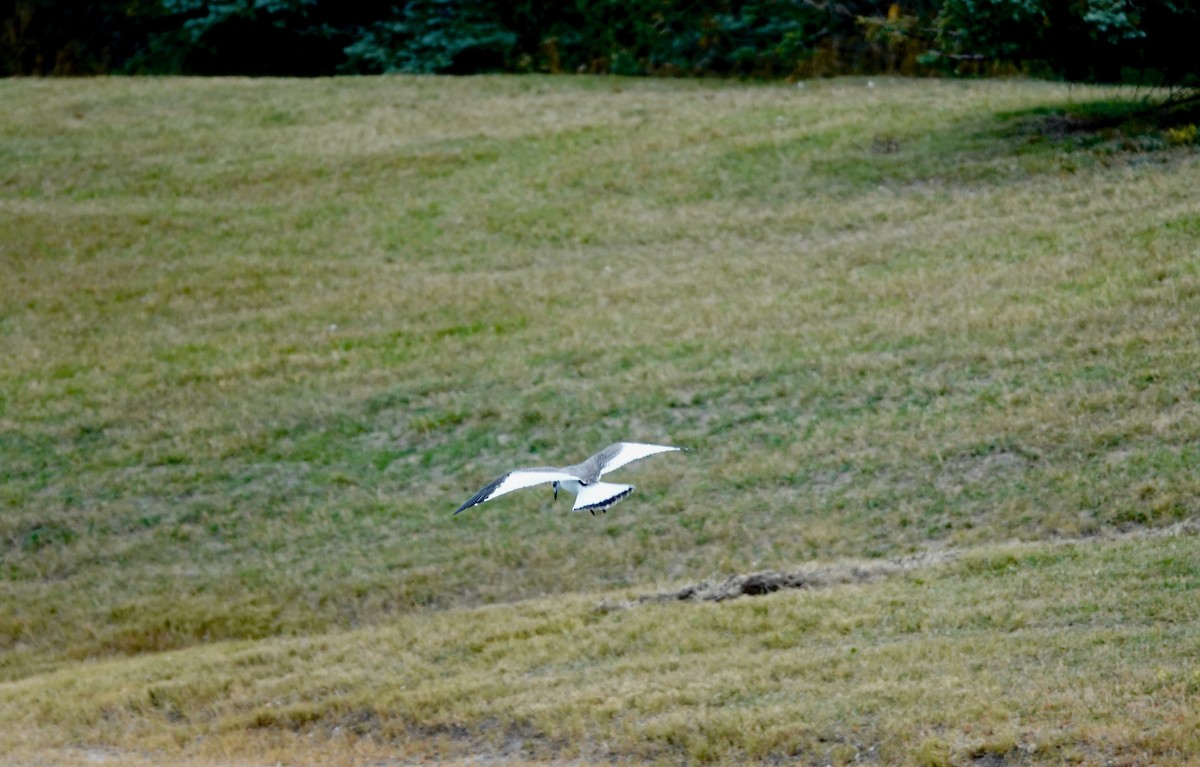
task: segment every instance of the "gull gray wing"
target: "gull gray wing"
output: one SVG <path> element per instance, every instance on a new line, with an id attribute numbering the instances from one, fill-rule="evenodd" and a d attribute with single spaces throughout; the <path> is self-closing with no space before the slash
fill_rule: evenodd
<path id="1" fill-rule="evenodd" d="M 631 462 L 659 453 L 685 450 L 680 447 L 640 443 L 620 442 L 609 446 L 589 459 L 588 463 L 595 461 L 598 465 L 598 474 L 601 476 Z"/>

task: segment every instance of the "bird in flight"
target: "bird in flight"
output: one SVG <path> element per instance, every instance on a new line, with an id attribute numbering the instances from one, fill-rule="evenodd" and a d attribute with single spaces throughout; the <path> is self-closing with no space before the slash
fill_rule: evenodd
<path id="1" fill-rule="evenodd" d="M 610 507 L 630 494 L 635 486 L 598 481 L 602 476 L 626 464 L 658 453 L 686 450 L 680 447 L 626 442 L 618 442 L 607 447 L 579 464 L 559 468 L 552 467 L 521 468 L 510 471 L 487 485 L 459 507 L 454 514 L 512 491 L 541 484 L 552 483 L 555 500 L 561 488 L 576 494 L 573 511 L 587 510 L 594 516 L 597 510 L 604 512 Z"/>

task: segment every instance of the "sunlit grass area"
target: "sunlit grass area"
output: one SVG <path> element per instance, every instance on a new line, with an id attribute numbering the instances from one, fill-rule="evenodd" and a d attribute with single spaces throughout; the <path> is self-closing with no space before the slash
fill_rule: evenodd
<path id="1" fill-rule="evenodd" d="M 304 761 L 307 744 L 343 761 L 469 756 L 474 748 L 499 759 L 900 761 L 1184 761 L 1197 707 L 1194 535 L 1144 536 L 1195 518 L 1200 508 L 1200 228 L 1195 150 L 1153 133 L 1060 131 L 1052 118 L 1122 94 L 1032 82 L 830 80 L 799 87 L 722 82 L 520 77 L 281 80 L 106 79 L 0 81 L 0 680 L 0 727 L 25 754 L 158 760 Z M 472 492 L 514 465 L 572 464 L 618 438 L 685 445 L 693 452 L 621 470 L 638 491 L 604 516 L 573 515 L 543 487 L 449 516 Z M 966 552 L 930 573 L 713 605 L 651 604 L 612 610 L 595 606 L 738 572 L 901 557 L 935 551 Z M 980 625 L 971 615 L 1005 605 L 1027 617 Z M 410 674 L 436 667 L 436 678 L 413 687 Z M 521 624 L 529 636 L 483 641 Z"/>

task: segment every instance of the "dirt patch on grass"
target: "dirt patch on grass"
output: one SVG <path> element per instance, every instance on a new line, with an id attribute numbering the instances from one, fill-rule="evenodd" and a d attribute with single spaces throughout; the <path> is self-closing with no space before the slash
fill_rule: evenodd
<path id="1" fill-rule="evenodd" d="M 928 567 L 955 559 L 958 553 L 947 550 L 919 554 L 900 559 L 874 562 L 843 563 L 822 567 L 811 567 L 788 571 L 766 571 L 734 575 L 718 580 L 707 580 L 675 590 L 639 596 L 635 601 L 602 605 L 608 607 L 626 607 L 649 602 L 680 601 L 723 601 L 744 596 L 759 596 L 787 589 L 821 588 L 844 584 L 872 581 L 916 569 Z"/>
<path id="2" fill-rule="evenodd" d="M 775 570 L 732 575 L 722 579 L 709 579 L 674 590 L 642 595 L 633 600 L 617 602 L 604 601 L 599 605 L 601 609 L 615 609 L 631 607 L 650 602 L 687 601 L 697 602 L 710 601 L 718 602 L 745 596 L 759 596 L 789 589 L 826 588 L 843 584 L 869 582 L 954 561 L 971 550 L 967 549 L 941 549 L 892 560 L 837 564 L 823 567 L 809 567 L 786 571 Z M 1125 532 L 1115 531 L 1094 536 L 1062 538 L 1051 543 L 1069 545 L 1094 540 L 1133 537 L 1152 538 L 1200 534 L 1200 518 L 1192 518 L 1164 528 L 1150 529 L 1138 528 Z"/>

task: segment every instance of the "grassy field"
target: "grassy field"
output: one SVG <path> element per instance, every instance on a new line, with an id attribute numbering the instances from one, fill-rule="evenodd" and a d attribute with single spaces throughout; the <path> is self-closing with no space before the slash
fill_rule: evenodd
<path id="1" fill-rule="evenodd" d="M 0 81 L 0 601 L 0 764 L 399 764 L 413 761 L 914 764 L 1194 763 L 1200 753 L 1200 471 L 1200 225 L 1197 151 L 1153 130 L 1076 131 L 1065 115 L 1111 110 L 1115 92 L 1031 82 L 834 80 L 795 85 L 587 78 L 109 79 Z M 574 463 L 617 438 L 693 447 L 613 474 L 639 488 L 606 516 L 577 515 L 541 487 L 449 516 L 471 493 L 511 466 Z M 702 581 L 771 568 L 821 574 L 812 588 L 716 603 L 640 599 Z"/>

